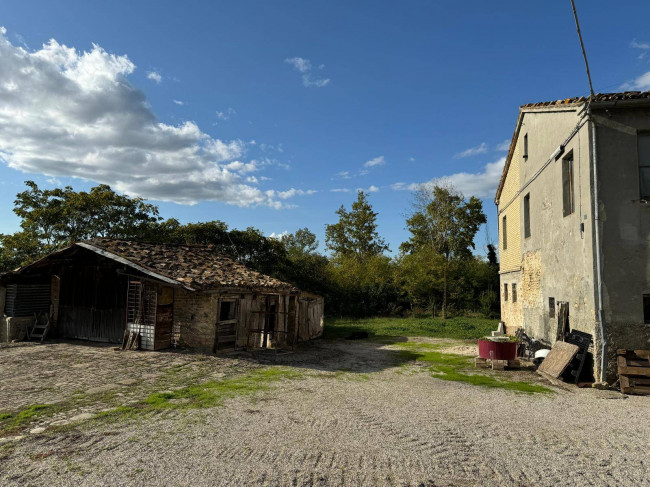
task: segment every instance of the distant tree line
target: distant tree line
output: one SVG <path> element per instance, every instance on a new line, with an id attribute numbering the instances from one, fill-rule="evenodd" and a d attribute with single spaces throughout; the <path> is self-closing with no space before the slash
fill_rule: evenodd
<path id="1" fill-rule="evenodd" d="M 325 244 L 331 255 L 327 256 L 318 252 L 319 242 L 307 227 L 277 239 L 266 237 L 257 229 L 249 227 L 244 230 L 231 229 L 220 220 L 182 224 L 176 219 L 161 219 L 157 206 L 138 198 L 117 194 L 108 185 L 98 185 L 87 192 L 74 190 L 70 187 L 42 190 L 33 181 L 26 181 L 27 189 L 16 196 L 14 211 L 21 219 L 20 230 L 12 234 L 0 234 L 0 273 L 29 263 L 48 253 L 77 241 L 101 237 L 141 240 L 158 243 L 193 244 L 212 244 L 220 252 L 259 271 L 290 282 L 300 288 L 323 295 L 326 299 L 327 315 L 364 316 L 422 314 L 445 316 L 463 313 L 473 313 L 489 316 L 497 315 L 499 304 L 498 265 L 494 246 L 488 245 L 487 259 L 473 254 L 475 234 L 486 220 L 481 201 L 474 197 L 467 199 L 451 187 L 437 186 L 418 191 L 405 224 L 411 237 L 400 245 L 398 257 L 392 258 L 385 254 L 390 248 L 377 232 L 377 215 L 364 192 L 359 191 L 349 210 L 342 206 L 335 212 L 339 221 L 325 226 Z"/>

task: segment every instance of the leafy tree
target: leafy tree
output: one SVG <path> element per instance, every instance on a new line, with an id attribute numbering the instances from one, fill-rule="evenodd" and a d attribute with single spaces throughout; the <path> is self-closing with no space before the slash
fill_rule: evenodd
<path id="1" fill-rule="evenodd" d="M 472 196 L 468 200 L 451 186 L 436 186 L 432 188 L 424 187 L 416 192 L 412 214 L 406 221 L 408 230 L 412 233 L 410 239 L 400 247 L 403 252 L 412 253 L 424 248 L 428 248 L 438 253 L 444 257 L 442 264 L 443 270 L 443 290 L 442 313 L 444 319 L 447 314 L 448 279 L 451 266 L 454 261 L 471 258 L 474 247 L 474 238 L 481 224 L 487 223 L 486 217 L 482 209 L 482 203 L 479 199 Z"/>
<path id="2" fill-rule="evenodd" d="M 362 261 L 370 257 L 377 256 L 388 250 L 389 246 L 385 242 L 378 234 L 376 221 L 377 213 L 373 211 L 364 191 L 358 191 L 357 200 L 353 202 L 350 212 L 342 205 L 336 212 L 339 217 L 339 223 L 326 225 L 326 246 L 338 256 L 350 257 L 354 256 L 357 260 Z"/>
<path id="3" fill-rule="evenodd" d="M 305 227 L 305 228 L 297 230 L 294 234 L 283 235 L 281 241 L 285 247 L 289 255 L 299 255 L 312 254 L 317 250 L 319 243 L 315 234 Z"/>

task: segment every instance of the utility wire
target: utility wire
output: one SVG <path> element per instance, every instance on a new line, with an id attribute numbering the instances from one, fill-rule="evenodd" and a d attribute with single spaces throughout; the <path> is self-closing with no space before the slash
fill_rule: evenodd
<path id="1" fill-rule="evenodd" d="M 592 83 L 587 57 L 582 37 L 576 8 L 574 0 L 571 0 L 572 8 L 577 30 L 584 59 L 586 68 L 587 75 L 589 83 L 591 97 L 589 98 L 593 99 L 595 95 L 593 88 Z"/>

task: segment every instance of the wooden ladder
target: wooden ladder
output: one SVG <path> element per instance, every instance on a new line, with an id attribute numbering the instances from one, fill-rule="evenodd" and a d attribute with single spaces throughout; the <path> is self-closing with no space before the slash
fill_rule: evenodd
<path id="1" fill-rule="evenodd" d="M 38 339 L 41 344 L 47 335 L 51 323 L 49 313 L 34 313 L 34 320 L 33 324 L 31 328 L 27 327 L 27 336 L 28 340 Z"/>

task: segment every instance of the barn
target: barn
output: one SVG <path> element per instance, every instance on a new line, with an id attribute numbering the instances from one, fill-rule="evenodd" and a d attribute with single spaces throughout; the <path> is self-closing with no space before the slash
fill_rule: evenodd
<path id="1" fill-rule="evenodd" d="M 281 348 L 297 346 L 298 342 L 312 339 L 322 335 L 324 302 L 321 296 L 299 290 L 290 284 L 252 270 L 244 265 L 216 252 L 212 246 L 158 244 L 104 238 L 72 244 L 20 269 L 0 276 L 0 341 L 23 339 L 30 329 L 35 314 L 46 313 L 53 322 L 47 336 L 122 344 L 126 332 L 138 333 L 141 349 L 157 350 L 175 346 L 182 346 L 210 353 L 238 348 Z"/>

